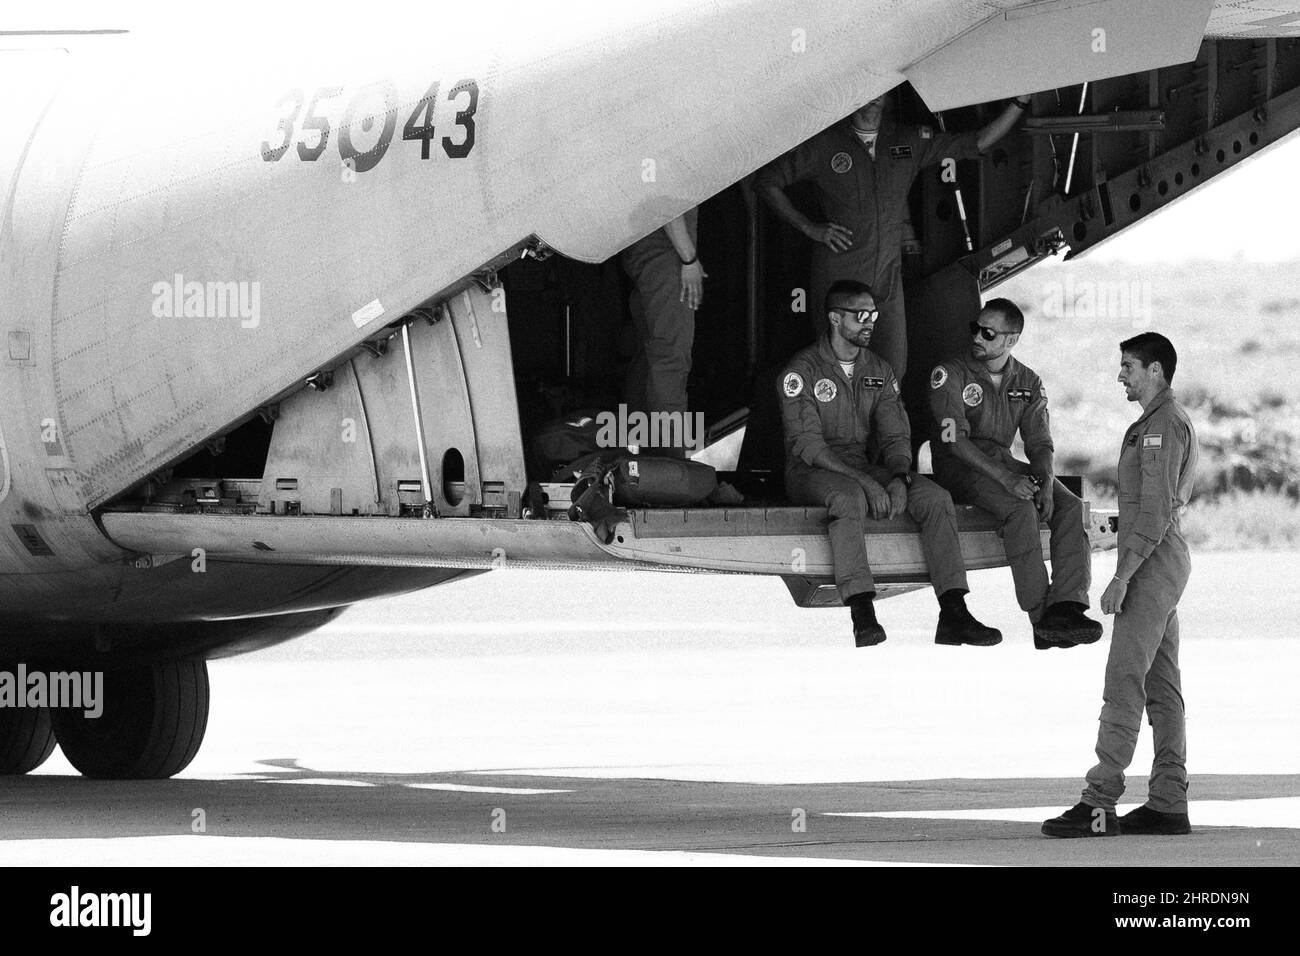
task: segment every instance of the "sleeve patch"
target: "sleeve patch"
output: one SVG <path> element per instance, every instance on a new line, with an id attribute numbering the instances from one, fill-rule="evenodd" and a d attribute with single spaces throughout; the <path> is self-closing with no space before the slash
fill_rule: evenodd
<path id="1" fill-rule="evenodd" d="M 803 380 L 800 375 L 794 372 L 788 372 L 783 380 L 783 391 L 786 397 L 791 398 L 795 398 L 801 394 L 804 386 Z"/>
<path id="2" fill-rule="evenodd" d="M 930 379 L 930 384 L 932 389 L 939 389 L 945 384 L 948 378 L 948 371 L 942 366 L 937 366 L 932 372 Z"/>
<path id="3" fill-rule="evenodd" d="M 1142 448 L 1158 448 L 1162 447 L 1162 434 L 1144 434 L 1142 440 Z"/>

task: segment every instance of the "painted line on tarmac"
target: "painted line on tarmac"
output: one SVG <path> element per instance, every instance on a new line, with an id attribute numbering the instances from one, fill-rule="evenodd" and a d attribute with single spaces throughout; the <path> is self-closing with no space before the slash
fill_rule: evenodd
<path id="1" fill-rule="evenodd" d="M 1189 813 L 1193 826 L 1300 829 L 1300 797 L 1250 798 L 1238 800 L 1189 801 Z M 873 818 L 979 820 L 1017 822 L 1039 822 L 1058 815 L 1068 808 L 1068 797 L 1056 806 L 910 811 L 846 812 L 824 812 L 824 816 Z M 1136 808 L 1139 804 L 1121 804 L 1118 809 L 1121 815 Z"/>

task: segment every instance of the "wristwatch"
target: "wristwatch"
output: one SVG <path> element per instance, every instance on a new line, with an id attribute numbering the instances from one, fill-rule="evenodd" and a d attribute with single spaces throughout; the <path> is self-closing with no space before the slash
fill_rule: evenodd
<path id="1" fill-rule="evenodd" d="M 913 483 L 913 476 L 908 473 L 894 473 L 893 478 L 902 481 L 906 487 L 910 489 Z"/>

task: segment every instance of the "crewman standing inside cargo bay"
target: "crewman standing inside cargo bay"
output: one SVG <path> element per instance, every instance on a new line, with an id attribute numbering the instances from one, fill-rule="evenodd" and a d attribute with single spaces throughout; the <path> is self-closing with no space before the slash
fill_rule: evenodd
<path id="1" fill-rule="evenodd" d="M 902 255 L 910 189 L 922 169 L 942 161 L 978 158 L 1008 133 L 1025 115 L 1031 102 L 1028 96 L 1016 98 L 978 131 L 958 133 L 900 124 L 894 119 L 893 94 L 887 93 L 873 99 L 850 115 L 758 170 L 753 186 L 779 217 L 813 241 L 811 281 L 807 302 L 817 335 L 826 330 L 821 310 L 827 289 L 836 279 L 854 279 L 871 285 L 880 315 L 871 349 L 890 364 L 898 380 L 906 376 L 907 342 L 902 274 Z M 825 221 L 814 222 L 798 209 L 784 191 L 801 180 L 815 183 Z"/>
<path id="2" fill-rule="evenodd" d="M 833 282 L 824 301 L 829 328 L 816 343 L 795 354 L 786 365 L 779 385 L 786 453 L 785 486 L 793 503 L 827 507 L 836 585 L 842 602 L 850 607 L 856 646 L 872 646 L 887 638 L 874 613 L 875 587 L 864 537 L 869 519 L 895 518 L 905 512 L 919 524 L 923 550 L 940 607 L 935 643 L 989 646 L 1001 642 L 1000 632 L 977 621 L 965 606 L 964 595 L 969 592 L 952 498 L 934 482 L 913 473 L 909 423 L 900 398 L 898 382 L 888 362 L 867 349 L 879 313 L 870 287 L 853 279 Z M 878 461 L 868 459 L 869 442 L 879 448 Z"/>

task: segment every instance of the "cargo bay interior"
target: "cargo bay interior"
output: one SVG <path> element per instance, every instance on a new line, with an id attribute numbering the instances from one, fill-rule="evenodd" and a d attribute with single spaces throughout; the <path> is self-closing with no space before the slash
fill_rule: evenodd
<path id="1" fill-rule="evenodd" d="M 699 208 L 697 250 L 707 274 L 703 303 L 696 313 L 693 358 L 688 390 L 690 412 L 703 412 L 709 442 L 731 430 L 746 427 L 736 473 L 724 475 L 749 498 L 769 502 L 780 500 L 783 451 L 776 391 L 778 373 L 789 356 L 813 340 L 811 311 L 821 305 L 806 301 L 812 242 L 782 221 L 752 189 L 749 177 L 705 201 Z M 541 260 L 525 258 L 506 266 L 499 274 L 508 296 L 510 333 L 525 443 L 547 424 L 580 411 L 613 410 L 625 399 L 624 380 L 638 343 L 628 303 L 635 290 L 617 255 L 594 266 L 554 255 Z M 917 278 L 965 247 L 966 230 L 977 236 L 981 171 L 979 161 L 962 161 L 957 167 L 967 218 L 964 229 L 951 191 L 932 169 L 917 179 L 909 198 L 919 251 L 904 258 L 905 282 Z M 899 122 L 937 124 L 906 84 L 895 97 Z M 976 129 L 1001 108 L 1002 103 L 952 112 L 942 119 L 953 129 Z M 814 221 L 824 221 L 811 183 L 796 183 L 787 194 Z M 536 453 L 529 455 L 530 479 L 547 480 Z M 914 346 L 913 370 L 935 350 L 921 343 Z M 994 147 L 986 161 L 1006 165 L 1010 154 Z M 928 418 L 913 407 L 914 431 Z"/>
<path id="2" fill-rule="evenodd" d="M 523 465 L 529 441 L 546 422 L 577 409 L 616 408 L 634 341 L 628 306 L 629 283 L 616 257 L 599 265 L 520 257 L 516 248 L 455 289 L 431 290 L 430 302 L 371 337 L 333 367 L 311 376 L 107 504 L 108 509 L 190 510 L 298 514 L 414 514 L 433 499 L 440 515 L 519 515 L 519 490 L 540 476 Z M 928 436 L 924 370 L 962 345 L 981 291 L 1065 248 L 1077 255 L 1276 142 L 1300 125 L 1300 40 L 1204 40 L 1195 62 L 1034 94 L 1033 114 L 978 161 L 962 161 L 956 168 L 961 197 L 931 169 L 920 174 L 909 197 L 920 252 L 904 257 L 910 368 L 903 387 L 917 443 Z M 774 377 L 787 357 L 812 338 L 808 316 L 792 311 L 792 290 L 806 286 L 811 243 L 779 220 L 741 181 L 700 206 L 698 248 L 709 277 L 697 319 L 688 402 L 712 426 L 737 424 L 736 411 L 749 409 L 735 483 L 754 503 L 780 501 L 781 442 Z M 430 393 L 422 397 L 429 461 L 419 461 L 404 359 L 413 351 Z M 1003 106 L 990 103 L 947 112 L 942 119 L 948 130 L 977 130 Z M 897 90 L 896 107 L 901 122 L 938 123 L 906 84 Z M 474 309 L 490 310 L 489 292 L 499 280 L 508 295 L 507 323 L 474 322 Z M 441 381 L 477 381 L 475 399 L 463 388 L 443 394 Z M 790 197 L 813 214 L 812 189 L 794 187 Z M 355 421 L 363 440 L 338 439 L 340 421 Z M 511 376 L 517 388 L 507 404 L 495 383 Z M 510 349 L 475 348 L 494 340 L 508 334 Z M 421 488 L 422 463 L 436 488 Z M 494 366 L 489 353 L 513 357 Z"/>

